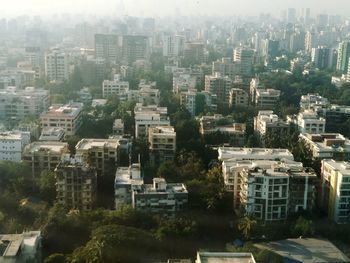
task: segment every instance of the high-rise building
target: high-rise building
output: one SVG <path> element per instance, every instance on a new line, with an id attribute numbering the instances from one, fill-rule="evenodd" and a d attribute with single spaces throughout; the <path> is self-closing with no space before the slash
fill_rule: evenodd
<path id="1" fill-rule="evenodd" d="M 240 72 L 242 75 L 249 76 L 252 74 L 252 69 L 254 58 L 254 52 L 252 49 L 245 47 L 239 47 L 235 49 L 234 50 L 233 61 L 241 64 L 240 67 Z"/>
<path id="2" fill-rule="evenodd" d="M 183 36 L 179 35 L 165 35 L 163 38 L 163 56 L 168 57 L 177 57 L 183 55 L 184 48 L 184 44 L 185 40 Z"/>
<path id="3" fill-rule="evenodd" d="M 336 69 L 341 72 L 343 73 L 347 73 L 348 69 L 349 60 L 350 54 L 350 41 L 344 41 L 340 43 L 338 49 L 338 53 Z"/>
<path id="4" fill-rule="evenodd" d="M 129 65 L 137 61 L 138 60 L 146 60 L 149 58 L 150 54 L 150 48 L 149 39 L 147 36 L 133 35 L 124 35 L 122 38 L 122 59 L 123 63 Z"/>
<path id="5" fill-rule="evenodd" d="M 69 58 L 67 53 L 61 52 L 58 50 L 53 50 L 45 55 L 45 74 L 49 80 L 50 81 L 58 82 L 62 82 L 69 79 Z"/>
<path id="6" fill-rule="evenodd" d="M 96 59 L 103 59 L 113 64 L 117 62 L 120 57 L 121 53 L 121 46 L 119 42 L 119 36 L 115 35 L 101 34 L 96 34 L 95 37 L 95 55 Z"/>
<path id="7" fill-rule="evenodd" d="M 320 46 L 316 48 L 312 48 L 311 57 L 312 57 L 312 61 L 316 68 L 323 69 L 332 69 L 333 65 L 333 50 L 330 48 L 324 46 Z"/>
<path id="8" fill-rule="evenodd" d="M 176 148 L 176 134 L 175 129 L 171 126 L 158 126 L 154 127 L 150 127 L 149 130 L 148 140 L 150 152 L 151 160 L 153 163 L 157 164 L 161 163 L 165 161 L 173 161 L 175 156 Z"/>
<path id="9" fill-rule="evenodd" d="M 218 104 L 224 105 L 228 105 L 229 103 L 229 98 L 230 92 L 232 85 L 232 79 L 227 76 L 222 76 L 218 73 L 214 74 L 216 75 L 207 76 L 209 75 L 205 76 L 205 90 L 211 93 L 212 94 L 216 95 Z"/>
<path id="10" fill-rule="evenodd" d="M 215 75 L 216 73 L 220 73 L 221 76 L 227 76 L 231 78 L 232 79 L 234 79 L 237 74 L 238 76 L 241 72 L 241 64 L 239 63 L 233 63 L 231 58 L 223 58 L 220 60 L 216 61 L 212 63 L 212 75 Z"/>

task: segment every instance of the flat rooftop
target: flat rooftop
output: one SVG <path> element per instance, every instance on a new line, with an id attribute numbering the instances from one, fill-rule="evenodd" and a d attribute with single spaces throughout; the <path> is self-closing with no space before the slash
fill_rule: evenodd
<path id="1" fill-rule="evenodd" d="M 220 160 L 233 159 L 235 158 L 240 159 L 256 159 L 269 160 L 278 158 L 279 159 L 285 159 L 294 160 L 293 154 L 287 149 L 283 149 L 261 148 L 251 148 L 229 147 L 219 147 L 218 151 Z"/>
<path id="2" fill-rule="evenodd" d="M 324 239 L 308 238 L 302 238 L 300 239 L 288 239 L 279 241 L 260 244 L 256 244 L 255 246 L 262 249 L 267 249 L 272 251 L 278 254 L 287 259 L 294 260 L 299 262 L 308 263 L 338 263 L 345 262 L 350 263 L 350 259 L 345 256 L 338 248 L 329 241 Z"/>
<path id="3" fill-rule="evenodd" d="M 62 105 L 54 105 L 49 108 L 48 112 L 42 114 L 42 117 L 60 117 L 64 116 L 69 117 L 76 117 L 81 111 L 83 107 L 83 104 L 81 103 L 68 103 L 70 104 Z"/>
<path id="4" fill-rule="evenodd" d="M 342 161 L 328 160 L 324 160 L 324 162 L 328 164 L 333 167 L 333 168 L 337 170 L 344 175 L 349 176 L 350 176 L 350 162 Z"/>
<path id="5" fill-rule="evenodd" d="M 250 253 L 225 253 L 205 252 L 199 252 L 197 255 L 197 262 L 200 263 L 255 263 L 254 256 Z"/>
<path id="6" fill-rule="evenodd" d="M 15 140 L 20 141 L 22 140 L 22 136 L 21 133 L 11 132 L 0 132 L 0 140 Z"/>
<path id="7" fill-rule="evenodd" d="M 48 151 L 60 153 L 65 149 L 68 149 L 68 143 L 51 141 L 36 141 L 38 142 L 34 142 L 26 146 L 23 152 L 26 153 L 30 152 L 31 153 L 37 152 L 40 151 Z"/>
<path id="8" fill-rule="evenodd" d="M 117 149 L 120 144 L 120 140 L 118 139 L 82 139 L 81 142 L 80 140 L 76 146 L 77 151 L 78 150 L 87 150 L 93 148 L 105 148 L 103 147 L 109 148 L 113 148 Z"/>

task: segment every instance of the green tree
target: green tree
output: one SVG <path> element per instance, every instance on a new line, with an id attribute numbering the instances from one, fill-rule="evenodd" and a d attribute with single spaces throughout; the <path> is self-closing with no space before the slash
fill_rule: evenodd
<path id="1" fill-rule="evenodd" d="M 242 218 L 241 218 L 238 223 L 238 228 L 242 233 L 243 237 L 247 240 L 251 238 L 251 236 L 255 229 L 257 225 L 257 221 L 252 217 L 250 216 L 246 216 Z"/>
<path id="2" fill-rule="evenodd" d="M 41 172 L 41 173 L 37 180 L 37 184 L 39 189 L 40 195 L 42 199 L 52 204 L 56 197 L 56 185 L 55 187 L 56 181 L 54 172 L 45 170 L 46 171 Z"/>
<path id="3" fill-rule="evenodd" d="M 292 231 L 295 236 L 299 236 L 308 237 L 312 236 L 315 232 L 315 228 L 313 223 L 312 220 L 308 220 L 300 216 L 297 220 L 293 228 L 293 231 Z"/>

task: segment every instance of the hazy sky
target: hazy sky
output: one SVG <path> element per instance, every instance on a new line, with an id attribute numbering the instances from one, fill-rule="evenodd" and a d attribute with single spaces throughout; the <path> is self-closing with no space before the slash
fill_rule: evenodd
<path id="1" fill-rule="evenodd" d="M 184 15 L 202 14 L 215 15 L 221 14 L 225 15 L 242 14 L 248 14 L 253 15 L 262 12 L 269 12 L 279 14 L 280 11 L 289 7 L 301 8 L 310 7 L 312 14 L 323 12 L 323 13 L 347 15 L 350 8 L 350 0 L 122 0 L 27 0 L 0 0 L 2 3 L 0 11 L 0 15 L 45 14 L 62 13 L 66 12 L 71 13 L 105 14 L 110 15 L 115 14 L 120 8 L 122 1 L 127 15 L 150 16 L 174 15 L 176 9 L 180 10 L 180 13 Z"/>

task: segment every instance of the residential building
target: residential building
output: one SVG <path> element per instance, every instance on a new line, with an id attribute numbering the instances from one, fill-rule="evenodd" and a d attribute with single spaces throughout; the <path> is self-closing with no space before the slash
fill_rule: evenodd
<path id="1" fill-rule="evenodd" d="M 121 54 L 120 53 L 120 48 L 119 37 L 116 35 L 100 34 L 96 34 L 95 37 L 95 57 L 98 59 L 103 59 L 113 64 L 115 64 L 120 58 Z"/>
<path id="2" fill-rule="evenodd" d="M 143 184 L 140 189 L 133 190 L 132 195 L 132 207 L 137 210 L 146 211 L 153 213 L 166 215 L 169 216 L 174 216 L 178 212 L 186 208 L 188 201 L 188 192 L 184 184 L 178 183 L 167 183 L 164 178 L 153 178 L 153 184 Z"/>
<path id="3" fill-rule="evenodd" d="M 266 109 L 274 109 L 279 102 L 281 93 L 279 90 L 271 89 L 257 89 L 256 92 L 255 106 Z"/>
<path id="4" fill-rule="evenodd" d="M 125 35 L 123 36 L 122 37 L 122 61 L 123 61 L 125 65 L 130 65 L 134 62 L 138 60 L 141 60 L 148 59 L 150 55 L 150 50 L 149 39 L 147 36 L 133 35 Z"/>
<path id="5" fill-rule="evenodd" d="M 56 127 L 46 127 L 42 129 L 39 141 L 62 141 L 64 138 L 65 133 L 63 129 L 64 128 Z"/>
<path id="6" fill-rule="evenodd" d="M 304 112 L 300 112 L 297 116 L 288 116 L 287 118 L 287 122 L 296 124 L 299 128 L 300 133 L 309 133 L 314 134 L 323 133 L 325 130 L 326 122 L 325 118 L 321 117 L 319 117 L 317 113 L 312 110 L 305 110 Z"/>
<path id="7" fill-rule="evenodd" d="M 339 132 L 350 119 L 350 106 L 331 105 L 331 106 L 324 110 L 324 113 L 322 114 L 326 120 L 325 130 L 329 133 Z"/>
<path id="8" fill-rule="evenodd" d="M 333 159 L 339 161 L 350 161 L 350 140 L 344 137 L 343 135 L 335 133 L 331 133 L 311 134 L 304 133 L 299 136 L 300 140 L 304 142 L 311 151 L 313 159 L 321 160 L 326 159 Z"/>
<path id="9" fill-rule="evenodd" d="M 259 77 L 255 77 L 257 78 L 252 78 L 251 82 L 250 83 L 249 89 L 251 102 L 254 104 L 256 100 L 256 93 L 258 89 L 265 89 L 264 87 L 260 81 Z"/>
<path id="10" fill-rule="evenodd" d="M 269 137 L 270 135 L 275 136 L 279 136 L 281 137 L 287 135 L 289 132 L 289 124 L 285 122 L 278 117 L 278 115 L 274 114 L 273 111 L 259 111 L 257 116 L 255 117 L 254 118 L 254 131 L 259 135 L 263 142 L 265 142 L 266 137 Z"/>
<path id="11" fill-rule="evenodd" d="M 151 83 L 147 83 L 145 80 L 141 80 L 138 90 L 129 90 L 128 95 L 128 100 L 133 100 L 143 105 L 143 106 L 154 105 L 159 105 L 160 101 L 160 90 L 156 88 L 156 82 Z"/>
<path id="12" fill-rule="evenodd" d="M 224 262 L 229 262 L 252 263 L 256 263 L 255 259 L 251 253 L 239 253 L 219 252 L 197 252 L 197 257 L 195 263 Z"/>
<path id="13" fill-rule="evenodd" d="M 170 125 L 170 121 L 167 115 L 167 108 L 163 107 L 157 107 L 156 105 L 144 106 L 140 105 L 142 104 L 137 104 L 134 109 L 135 117 L 135 137 L 138 138 L 147 138 L 148 136 L 148 130 L 150 127 L 161 126 L 168 126 Z"/>
<path id="14" fill-rule="evenodd" d="M 79 157 L 72 158 L 66 154 L 58 165 L 55 170 L 56 185 L 57 199 L 57 203 L 62 205 L 70 209 L 77 210 L 81 210 L 88 211 L 93 209 L 95 205 L 96 199 L 97 177 L 97 173 L 95 169 L 90 166 Z"/>
<path id="15" fill-rule="evenodd" d="M 240 69 L 241 64 L 239 63 L 233 63 L 232 59 L 230 58 L 223 58 L 220 60 L 216 61 L 212 63 L 212 75 L 214 75 L 217 73 L 218 73 L 222 76 L 227 76 L 232 79 L 234 79 L 236 75 L 240 75 L 241 71 L 241 67 Z"/>
<path id="16" fill-rule="evenodd" d="M 23 90 L 20 90 L 15 87 L 9 87 L 3 90 L 0 90 L 0 98 L 1 96 L 0 105 L 0 119 L 23 119 L 30 116 L 39 116 L 43 112 L 47 110 L 49 106 L 49 92 L 46 90 L 42 90 L 36 89 L 32 87 L 28 87 Z"/>
<path id="17" fill-rule="evenodd" d="M 333 67 L 333 60 L 334 56 L 333 51 L 332 49 L 324 46 L 320 46 L 316 48 L 312 48 L 311 56 L 311 60 L 315 67 L 322 70 L 325 69 L 332 69 Z"/>
<path id="18" fill-rule="evenodd" d="M 9 263 L 27 262 L 40 263 L 42 262 L 42 243 L 41 245 L 42 237 L 40 231 L 28 231 L 21 234 L 0 234 L 0 262 Z"/>
<path id="19" fill-rule="evenodd" d="M 312 110 L 317 112 L 320 109 L 327 108 L 330 104 L 327 98 L 325 98 L 319 95 L 318 93 L 312 94 L 309 93 L 309 94 L 301 96 L 300 105 L 301 110 L 303 111 L 308 110 Z"/>
<path id="20" fill-rule="evenodd" d="M 27 164 L 31 167 L 32 175 L 33 177 L 39 175 L 42 171 L 46 170 L 50 171 L 54 171 L 54 170 L 60 161 L 63 154 L 69 153 L 68 143 L 59 142 L 53 141 L 48 141 L 44 142 L 40 141 L 41 142 L 34 142 L 28 145 L 24 148 L 22 158 L 23 162 Z"/>
<path id="21" fill-rule="evenodd" d="M 69 78 L 69 58 L 67 53 L 61 52 L 58 50 L 53 50 L 45 55 L 45 74 L 49 81 L 58 82 L 63 82 Z"/>
<path id="22" fill-rule="evenodd" d="M 113 129 L 113 135 L 122 135 L 120 136 L 124 135 L 124 123 L 122 119 L 115 119 L 115 122 L 114 120 L 112 131 Z"/>
<path id="23" fill-rule="evenodd" d="M 102 84 L 102 90 L 103 98 L 106 98 L 110 96 L 116 96 L 122 101 L 126 101 L 128 98 L 129 86 L 129 82 L 121 80 L 119 75 L 115 75 L 113 80 L 112 81 L 108 80 L 104 80 Z"/>
<path id="24" fill-rule="evenodd" d="M 346 263 L 350 262 L 350 259 L 333 244 L 329 241 L 325 239 L 309 238 L 305 238 L 301 237 L 301 238 L 281 240 L 282 241 L 274 241 L 267 243 L 263 243 L 255 244 L 256 247 L 262 250 L 267 250 L 277 254 L 282 257 L 283 262 L 295 262 L 312 263 L 316 262 L 329 263 Z"/>
<path id="25" fill-rule="evenodd" d="M 135 190 L 140 189 L 144 182 L 141 175 L 141 166 L 139 163 L 135 163 L 127 167 L 118 167 L 115 176 L 114 188 L 115 204 L 115 209 L 117 210 L 123 206 L 132 204 L 132 192 Z"/>
<path id="26" fill-rule="evenodd" d="M 252 69 L 254 58 L 254 50 L 251 49 L 246 47 L 238 47 L 234 49 L 233 61 L 236 62 L 240 63 L 240 73 L 241 75 L 250 76 L 252 73 Z"/>
<path id="27" fill-rule="evenodd" d="M 234 88 L 230 90 L 229 97 L 229 106 L 232 108 L 243 107 L 247 107 L 249 104 L 249 94 L 244 90 L 240 88 Z"/>
<path id="28" fill-rule="evenodd" d="M 344 41 L 340 43 L 338 49 L 338 53 L 336 69 L 341 72 L 343 73 L 347 73 L 348 69 L 349 60 L 350 54 L 350 41 Z"/>
<path id="29" fill-rule="evenodd" d="M 1 132 L 0 135 L 0 161 L 7 161 L 20 162 L 22 157 L 22 151 L 25 146 L 30 143 L 30 133 L 28 132 Z"/>
<path id="30" fill-rule="evenodd" d="M 176 133 L 174 127 L 170 126 L 157 126 L 155 127 L 150 127 L 148 133 L 148 140 L 150 152 L 151 161 L 156 164 L 159 164 L 165 161 L 170 161 L 174 160 L 176 149 Z"/>
<path id="31" fill-rule="evenodd" d="M 216 95 L 218 104 L 224 105 L 228 105 L 229 103 L 229 96 L 232 84 L 232 80 L 228 77 L 226 76 L 222 76 L 218 73 L 215 74 L 217 75 L 211 76 L 205 76 L 205 91 L 209 92 L 212 94 Z"/>
<path id="32" fill-rule="evenodd" d="M 216 111 L 217 107 L 216 102 L 217 104 L 217 99 L 216 95 L 214 95 L 207 91 L 200 91 L 200 92 L 194 89 L 189 89 L 189 90 L 181 92 L 180 95 L 180 104 L 185 106 L 188 111 L 190 112 L 193 117 L 200 113 L 207 111 L 214 112 Z"/>
<path id="33" fill-rule="evenodd" d="M 97 139 L 85 139 L 85 138 L 77 143 L 76 147 L 76 154 L 80 156 L 93 167 L 97 170 L 99 176 L 103 176 L 107 175 L 114 174 L 116 168 L 122 155 L 129 155 L 131 146 L 130 140 L 125 138 Z"/>
<path id="34" fill-rule="evenodd" d="M 82 115 L 83 103 L 77 103 L 71 102 L 65 105 L 55 105 L 51 106 L 47 112 L 41 114 L 40 118 L 41 124 L 41 128 L 43 129 L 47 127 L 61 127 L 64 131 L 66 136 L 70 136 L 75 135 L 77 131 L 78 131 L 82 124 Z"/>
<path id="35" fill-rule="evenodd" d="M 163 56 L 168 57 L 177 57 L 183 55 L 185 38 L 183 36 L 179 35 L 166 35 L 164 36 L 163 37 Z"/>
<path id="36" fill-rule="evenodd" d="M 323 208 L 327 213 L 329 219 L 337 223 L 349 223 L 350 221 L 350 162 L 339 161 L 331 160 L 321 160 L 321 188 L 320 203 Z"/>

